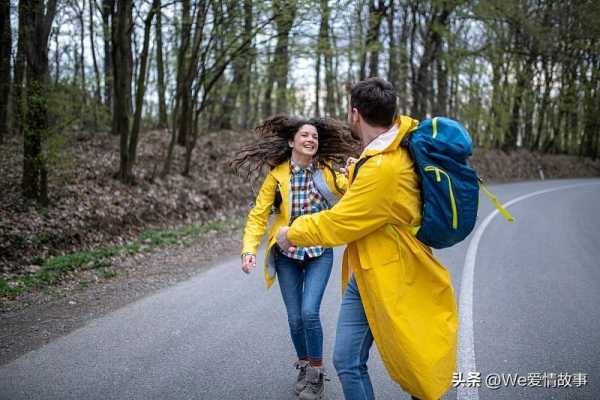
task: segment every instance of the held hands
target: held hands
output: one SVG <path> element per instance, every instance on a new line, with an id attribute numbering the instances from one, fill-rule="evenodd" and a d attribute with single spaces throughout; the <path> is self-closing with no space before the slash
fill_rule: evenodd
<path id="1" fill-rule="evenodd" d="M 241 266 L 242 271 L 248 274 L 256 267 L 256 256 L 253 254 L 244 254 L 242 257 L 242 268 Z"/>
<path id="2" fill-rule="evenodd" d="M 287 238 L 287 233 L 289 229 L 289 227 L 281 227 L 277 234 L 277 242 L 280 248 L 285 251 L 290 252 L 292 252 L 296 250 L 296 246 L 293 245 Z"/>

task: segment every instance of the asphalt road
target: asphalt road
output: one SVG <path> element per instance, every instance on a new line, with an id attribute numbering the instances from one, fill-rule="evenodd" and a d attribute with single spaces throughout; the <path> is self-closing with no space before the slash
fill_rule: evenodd
<path id="1" fill-rule="evenodd" d="M 600 179 L 516 183 L 491 187 L 503 203 L 516 200 L 509 208 L 517 222 L 509 224 L 498 216 L 486 220 L 493 210 L 491 204 L 482 198 L 477 232 L 459 246 L 436 253 L 452 273 L 457 298 L 461 303 L 461 318 L 459 359 L 465 382 L 457 389 L 451 389 L 443 399 L 600 399 Z M 261 269 L 248 276 L 240 271 L 238 259 L 233 257 L 187 281 L 147 297 L 92 322 L 84 327 L 0 368 L 0 399 L 178 399 L 240 399 L 283 400 L 296 398 L 292 390 L 296 372 L 293 368 L 294 354 L 287 326 L 285 311 L 278 286 L 265 290 Z M 333 272 L 322 305 L 326 366 L 332 378 L 326 387 L 326 399 L 344 399 L 331 360 L 340 298 L 339 257 L 341 253 L 338 248 Z M 388 376 L 373 346 L 369 367 L 377 398 L 395 400 L 409 398 Z M 491 374 L 503 374 L 508 383 L 492 390 Z M 520 383 L 509 383 L 521 376 Z"/>

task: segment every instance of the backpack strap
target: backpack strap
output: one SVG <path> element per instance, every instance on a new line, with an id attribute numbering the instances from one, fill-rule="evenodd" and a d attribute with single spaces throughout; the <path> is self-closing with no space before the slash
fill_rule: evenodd
<path id="1" fill-rule="evenodd" d="M 352 181 L 353 183 L 357 175 L 360 168 L 366 161 L 372 157 L 373 156 L 366 156 L 366 157 L 361 159 L 357 161 L 354 167 Z"/>
<path id="2" fill-rule="evenodd" d="M 280 208 L 282 201 L 282 197 L 279 185 L 279 183 L 277 183 L 274 200 L 271 211 L 272 214 L 277 214 L 280 212 Z"/>
<path id="3" fill-rule="evenodd" d="M 480 181 L 480 187 L 498 211 L 506 220 L 510 222 L 514 222 L 514 218 L 501 204 L 495 195 L 490 192 L 485 186 L 481 180 Z"/>
<path id="4" fill-rule="evenodd" d="M 325 200 L 329 208 L 333 207 L 338 201 L 339 197 L 334 194 L 329 188 L 326 182 L 324 177 L 323 170 L 319 169 L 315 169 L 317 170 L 313 173 L 313 182 L 317 191 L 318 191 Z"/>

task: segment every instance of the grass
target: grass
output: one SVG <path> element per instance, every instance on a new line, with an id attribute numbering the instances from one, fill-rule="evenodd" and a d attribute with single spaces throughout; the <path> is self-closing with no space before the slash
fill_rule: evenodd
<path id="1" fill-rule="evenodd" d="M 124 255 L 133 255 L 143 252 L 148 252 L 157 248 L 172 245 L 188 245 L 194 240 L 211 231 L 221 231 L 232 225 L 238 225 L 241 221 L 239 217 L 235 217 L 223 222 L 214 222 L 203 224 L 194 224 L 180 228 L 174 229 L 150 230 L 142 232 L 137 239 L 124 245 L 103 246 L 93 250 L 76 252 L 67 255 L 53 257 L 43 261 L 40 270 L 34 273 L 22 276 L 10 283 L 0 277 L 0 297 L 14 298 L 20 294 L 35 288 L 43 288 L 57 283 L 69 272 L 82 269 L 94 269 L 99 271 L 101 276 L 107 279 L 114 278 L 118 274 L 110 269 L 113 257 Z"/>

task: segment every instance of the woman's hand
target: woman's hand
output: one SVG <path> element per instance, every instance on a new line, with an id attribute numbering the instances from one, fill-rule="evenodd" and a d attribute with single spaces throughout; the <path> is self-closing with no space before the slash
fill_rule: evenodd
<path id="1" fill-rule="evenodd" d="M 249 254 L 244 254 L 242 257 L 242 268 L 241 266 L 242 271 L 248 274 L 256 267 L 256 256 L 253 254 L 247 253 Z"/>
<path id="2" fill-rule="evenodd" d="M 343 168 L 341 168 L 341 172 L 345 174 L 347 178 L 349 178 L 348 173 L 350 166 L 356 163 L 357 159 L 352 157 L 349 157 L 346 161 L 345 167 Z"/>

